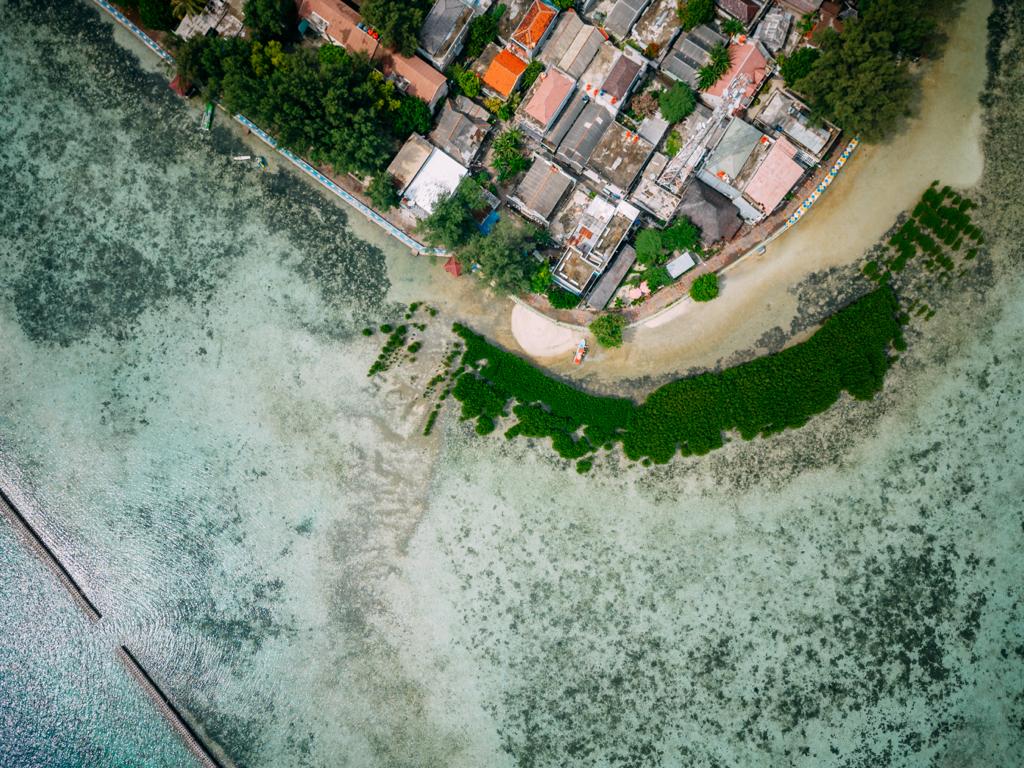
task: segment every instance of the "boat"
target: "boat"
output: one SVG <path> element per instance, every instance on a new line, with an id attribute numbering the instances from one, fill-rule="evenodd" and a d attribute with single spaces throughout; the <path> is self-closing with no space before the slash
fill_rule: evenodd
<path id="1" fill-rule="evenodd" d="M 573 362 L 576 366 L 582 363 L 587 351 L 587 345 L 585 340 L 580 340 L 577 346 Z"/>
<path id="2" fill-rule="evenodd" d="M 209 131 L 211 127 L 214 113 L 214 106 L 212 102 L 207 102 L 203 116 L 200 124 L 200 128 L 205 131 Z"/>

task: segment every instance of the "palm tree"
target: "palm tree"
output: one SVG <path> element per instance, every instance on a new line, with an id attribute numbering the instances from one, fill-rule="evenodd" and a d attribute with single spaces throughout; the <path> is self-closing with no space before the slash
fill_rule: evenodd
<path id="1" fill-rule="evenodd" d="M 742 22 L 735 18 L 731 18 L 722 23 L 722 29 L 727 35 L 731 37 L 744 34 L 746 30 Z"/>
<path id="2" fill-rule="evenodd" d="M 192 16 L 199 15 L 205 8 L 208 0 L 171 0 L 172 9 L 174 14 L 178 19 L 182 19 L 187 16 Z"/>
<path id="3" fill-rule="evenodd" d="M 731 65 L 731 53 L 727 45 L 720 43 L 713 47 L 709 53 L 709 64 L 712 69 L 717 72 L 719 77 L 726 72 Z"/>

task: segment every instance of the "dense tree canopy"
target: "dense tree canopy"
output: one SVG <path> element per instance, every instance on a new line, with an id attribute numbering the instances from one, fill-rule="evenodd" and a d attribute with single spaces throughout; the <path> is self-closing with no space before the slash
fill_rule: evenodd
<path id="1" fill-rule="evenodd" d="M 671 123 L 675 123 L 689 116 L 695 110 L 696 100 L 693 90 L 685 83 L 677 81 L 669 88 L 660 92 L 658 99 L 661 113 L 664 119 Z"/>
<path id="2" fill-rule="evenodd" d="M 810 47 L 798 48 L 789 56 L 783 55 L 779 57 L 781 74 L 787 86 L 791 87 L 808 74 L 821 54 L 818 49 Z"/>
<path id="3" fill-rule="evenodd" d="M 426 16 L 432 5 L 431 0 L 364 0 L 360 8 L 363 19 L 380 34 L 381 42 L 387 47 L 396 49 L 405 55 L 410 56 L 414 54 L 418 44 L 418 37 Z"/>
<path id="4" fill-rule="evenodd" d="M 492 282 L 497 291 L 508 294 L 525 293 L 531 289 L 531 277 L 542 267 L 533 255 L 538 232 L 532 226 L 507 217 L 500 220 L 489 235 L 475 237 L 463 252 L 472 260 L 480 265 L 486 279 Z"/>
<path id="5" fill-rule="evenodd" d="M 685 31 L 691 30 L 695 27 L 712 20 L 714 17 L 714 4 L 713 0 L 682 0 L 678 7 L 678 14 L 681 28 Z"/>
<path id="6" fill-rule="evenodd" d="M 277 40 L 292 38 L 296 35 L 297 25 L 297 4 L 292 0 L 246 0 L 244 6 L 244 24 L 253 38 L 260 41 Z"/>
<path id="7" fill-rule="evenodd" d="M 419 224 L 417 230 L 431 245 L 453 250 L 466 246 L 479 232 L 477 216 L 488 208 L 478 182 L 469 177 L 463 179 L 453 194 L 435 204 L 433 212 Z"/>
<path id="8" fill-rule="evenodd" d="M 208 97 L 220 99 L 229 110 L 246 115 L 276 135 L 283 145 L 305 156 L 317 164 L 329 165 L 339 172 L 371 173 L 383 169 L 408 134 L 429 124 L 429 111 L 424 103 L 408 103 L 413 97 L 404 96 L 363 54 L 354 55 L 333 44 L 287 52 L 278 41 L 262 42 L 236 38 L 196 37 L 184 44 L 178 54 L 178 68 L 184 79 L 205 84 Z"/>
<path id="9" fill-rule="evenodd" d="M 941 0 L 870 0 L 864 7 L 860 19 L 849 21 L 840 36 L 828 29 L 819 39 L 821 54 L 813 63 L 808 72 L 794 83 L 795 89 L 802 93 L 817 112 L 869 142 L 881 141 L 890 135 L 909 113 L 910 105 L 918 86 L 908 71 L 908 64 L 913 58 L 933 52 L 938 38 L 936 16 L 943 6 Z"/>
<path id="10" fill-rule="evenodd" d="M 157 30 L 171 30 L 177 27 L 178 21 L 175 17 L 170 0 L 138 0 L 137 6 L 143 26 Z"/>

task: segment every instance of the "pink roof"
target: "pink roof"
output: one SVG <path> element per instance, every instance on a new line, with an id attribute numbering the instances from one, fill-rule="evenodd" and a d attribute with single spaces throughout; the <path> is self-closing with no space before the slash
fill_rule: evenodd
<path id="1" fill-rule="evenodd" d="M 547 127 L 550 122 L 557 116 L 566 99 L 573 90 L 576 82 L 566 75 L 557 70 L 551 70 L 542 74 L 541 79 L 530 98 L 524 106 L 524 110 L 527 115 L 543 127 Z"/>
<path id="2" fill-rule="evenodd" d="M 746 76 L 749 80 L 745 93 L 745 97 L 750 97 L 766 77 L 767 61 L 757 42 L 748 42 L 742 44 L 730 46 L 731 59 L 732 63 L 727 71 L 706 93 L 712 96 L 722 97 L 727 87 L 738 77 L 742 75 Z"/>
<path id="3" fill-rule="evenodd" d="M 299 17 L 307 18 L 314 13 L 328 23 L 326 33 L 328 37 L 351 52 L 363 52 L 378 61 L 383 72 L 388 75 L 394 74 L 408 82 L 407 93 L 432 104 L 446 85 L 446 78 L 426 61 L 416 56 L 406 57 L 383 49 L 376 38 L 366 29 L 358 27 L 362 19 L 357 12 L 340 0 L 300 0 Z"/>
<path id="4" fill-rule="evenodd" d="M 796 148 L 784 138 L 780 138 L 775 143 L 759 167 L 751 178 L 744 192 L 747 197 L 762 207 L 765 213 L 771 213 L 778 205 L 804 173 L 804 169 L 793 158 Z"/>

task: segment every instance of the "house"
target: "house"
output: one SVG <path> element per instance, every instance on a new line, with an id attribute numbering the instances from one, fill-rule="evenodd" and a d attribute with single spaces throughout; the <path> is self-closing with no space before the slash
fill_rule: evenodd
<path id="1" fill-rule="evenodd" d="M 573 10 L 561 14 L 552 33 L 537 58 L 549 68 L 558 68 L 574 79 L 579 79 L 590 65 L 601 46 L 607 40 L 596 27 L 585 23 Z"/>
<path id="2" fill-rule="evenodd" d="M 483 9 L 471 0 L 436 0 L 426 17 L 420 31 L 418 52 L 441 71 L 446 70 L 461 50 L 472 18 Z"/>
<path id="3" fill-rule="evenodd" d="M 209 0 L 202 12 L 194 15 L 186 15 L 175 30 L 175 34 L 183 40 L 209 35 L 214 35 L 226 38 L 238 36 L 244 29 L 242 20 L 236 15 L 234 10 L 226 0 Z"/>
<path id="4" fill-rule="evenodd" d="M 797 159 L 808 166 L 819 163 L 838 135 L 838 129 L 830 124 L 812 125 L 807 110 L 795 97 L 784 91 L 775 90 L 753 121 L 776 136 L 783 135 L 798 148 Z"/>
<path id="5" fill-rule="evenodd" d="M 696 266 L 696 260 L 693 254 L 688 251 L 684 251 L 680 255 L 667 263 L 665 267 L 670 277 L 676 279 L 689 270 Z"/>
<path id="6" fill-rule="evenodd" d="M 726 43 L 726 39 L 716 31 L 705 25 L 700 25 L 677 39 L 671 50 L 662 63 L 662 71 L 677 80 L 684 82 L 693 88 L 697 87 L 699 70 L 708 63 L 710 51 L 717 45 Z"/>
<path id="7" fill-rule="evenodd" d="M 655 0 L 647 9 L 633 27 L 632 38 L 645 48 L 645 56 L 652 59 L 657 59 L 661 54 L 666 52 L 680 30 L 677 12 L 677 0 Z"/>
<path id="8" fill-rule="evenodd" d="M 768 75 L 768 55 L 761 43 L 753 39 L 747 42 L 730 46 L 732 61 L 730 68 L 715 84 L 703 92 L 704 100 L 714 107 L 724 102 L 726 97 L 738 99 L 738 106 L 747 106 Z"/>
<path id="9" fill-rule="evenodd" d="M 618 197 L 624 196 L 631 188 L 634 182 L 654 150 L 654 145 L 644 139 L 621 123 L 613 122 L 604 133 L 591 155 L 586 171 L 588 175 L 595 174 L 609 185 L 611 192 Z"/>
<path id="10" fill-rule="evenodd" d="M 731 239 L 742 226 L 741 218 L 737 209 L 727 197 L 698 180 L 694 180 L 684 191 L 678 212 L 679 216 L 685 216 L 700 229 L 702 243 L 707 246 L 722 240 Z"/>
<path id="11" fill-rule="evenodd" d="M 299 16 L 304 20 L 322 37 L 353 52 L 362 52 L 375 61 L 385 75 L 394 82 L 403 93 L 422 99 L 432 110 L 447 93 L 447 79 L 425 60 L 416 56 L 408 57 L 386 50 L 379 44 L 376 33 L 361 21 L 358 13 L 340 0 L 302 0 L 298 9 Z"/>
<path id="12" fill-rule="evenodd" d="M 574 179 L 556 164 L 540 156 L 535 156 L 533 163 L 509 200 L 523 215 L 541 225 L 546 227 L 559 204 L 574 184 Z"/>
<path id="13" fill-rule="evenodd" d="M 617 0 L 608 14 L 604 24 L 605 30 L 617 40 L 623 41 L 628 38 L 633 27 L 651 0 Z"/>
<path id="14" fill-rule="evenodd" d="M 782 4 L 789 7 L 796 13 L 802 15 L 815 13 L 819 9 L 822 4 L 823 0 L 784 0 Z"/>
<path id="15" fill-rule="evenodd" d="M 498 26 L 498 37 L 502 44 L 509 45 L 511 44 L 513 34 L 517 31 L 536 0 L 494 0 L 506 7 L 499 19 Z"/>
<path id="16" fill-rule="evenodd" d="M 395 179 L 401 195 L 401 205 L 418 218 L 424 218 L 432 213 L 436 203 L 454 192 L 462 178 L 469 172 L 467 168 L 442 150 L 433 146 L 418 134 L 413 134 L 388 166 L 388 173 Z"/>
<path id="17" fill-rule="evenodd" d="M 840 17 L 842 8 L 840 4 L 831 0 L 827 0 L 821 4 L 817 22 L 813 28 L 810 35 L 811 39 L 814 40 L 827 30 L 832 30 L 838 34 L 842 33 L 844 25 L 843 21 Z"/>
<path id="18" fill-rule="evenodd" d="M 503 49 L 496 54 L 484 74 L 482 84 L 485 90 L 503 99 L 509 98 L 518 86 L 527 66 L 526 62 L 509 50 Z"/>
<path id="19" fill-rule="evenodd" d="M 486 118 L 475 117 L 458 110 L 451 102 L 446 102 L 434 127 L 429 136 L 432 143 L 468 167 L 475 160 L 490 129 L 490 124 Z"/>
<path id="20" fill-rule="evenodd" d="M 774 142 L 768 154 L 757 168 L 744 190 L 743 195 L 750 201 L 757 205 L 766 216 L 775 210 L 806 172 L 805 168 L 794 159 L 797 149 L 783 137 Z"/>
<path id="21" fill-rule="evenodd" d="M 669 222 L 674 216 L 676 210 L 682 199 L 658 184 L 658 179 L 668 164 L 669 158 L 664 154 L 656 152 L 647 165 L 635 189 L 629 196 L 630 201 L 663 222 Z"/>
<path id="22" fill-rule="evenodd" d="M 721 10 L 748 25 L 754 20 L 761 9 L 762 4 L 751 0 L 715 0 L 715 5 Z"/>
<path id="23" fill-rule="evenodd" d="M 770 139 L 753 126 L 738 118 L 734 118 L 729 124 L 719 143 L 708 157 L 698 175 L 699 180 L 731 199 L 744 218 L 750 221 L 761 220 L 765 211 L 743 198 L 743 192 L 751 178 L 771 147 Z"/>
<path id="24" fill-rule="evenodd" d="M 553 153 L 558 147 L 590 101 L 589 97 L 577 89 L 571 97 L 559 116 L 554 121 L 541 139 L 544 148 Z"/>
<path id="25" fill-rule="evenodd" d="M 793 19 L 792 15 L 779 7 L 773 6 L 765 15 L 757 27 L 754 37 L 762 43 L 768 51 L 774 55 L 784 48 Z"/>
<path id="26" fill-rule="evenodd" d="M 613 115 L 601 105 L 592 101 L 586 103 L 558 146 L 556 157 L 578 173 L 582 173 L 587 166 L 593 153 L 604 134 L 614 121 Z"/>
<path id="27" fill-rule="evenodd" d="M 601 88 L 607 80 L 614 66 L 623 54 L 611 41 L 604 41 L 599 48 L 592 60 L 578 80 L 579 87 L 587 97 L 596 99 L 599 95 Z"/>
<path id="28" fill-rule="evenodd" d="M 604 309 L 608 304 L 626 275 L 632 267 L 636 260 L 636 251 L 631 245 L 626 245 L 615 259 L 612 264 L 599 279 L 587 300 L 588 305 L 596 310 Z"/>
<path id="29" fill-rule="evenodd" d="M 524 127 L 540 139 L 553 124 L 570 100 L 576 86 L 575 80 L 556 69 L 550 69 L 540 75 L 532 88 L 519 112 Z"/>
<path id="30" fill-rule="evenodd" d="M 534 0 L 520 23 L 511 36 L 510 44 L 521 55 L 527 59 L 531 59 L 538 50 L 552 29 L 553 24 L 559 12 L 556 8 L 542 0 Z"/>
<path id="31" fill-rule="evenodd" d="M 591 200 L 567 242 L 568 246 L 552 273 L 554 281 L 563 288 L 577 295 L 584 295 L 610 264 L 619 247 L 632 229 L 639 215 L 639 210 L 627 202 L 621 201 L 617 204 L 598 196 Z"/>
<path id="32" fill-rule="evenodd" d="M 618 56 L 601 86 L 598 95 L 598 99 L 616 113 L 625 102 L 640 78 L 645 68 L 645 64 L 638 61 L 625 52 Z"/>

